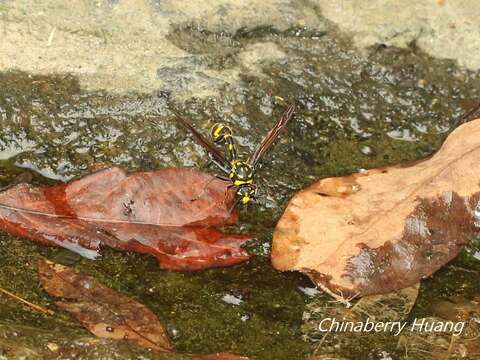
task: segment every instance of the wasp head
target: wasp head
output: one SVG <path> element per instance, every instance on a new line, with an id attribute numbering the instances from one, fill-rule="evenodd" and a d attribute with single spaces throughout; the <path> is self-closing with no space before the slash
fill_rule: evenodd
<path id="1" fill-rule="evenodd" d="M 245 205 L 249 203 L 251 201 L 255 199 L 256 189 L 256 185 L 254 184 L 245 184 L 240 186 L 239 187 L 237 193 L 237 194 L 241 200 L 241 202 Z"/>

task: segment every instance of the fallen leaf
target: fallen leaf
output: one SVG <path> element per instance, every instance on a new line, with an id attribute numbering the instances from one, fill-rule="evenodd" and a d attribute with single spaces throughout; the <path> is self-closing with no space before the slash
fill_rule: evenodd
<path id="1" fill-rule="evenodd" d="M 94 278 L 72 268 L 41 258 L 38 263 L 38 271 L 41 285 L 51 296 L 63 298 L 63 301 L 55 301 L 56 305 L 71 314 L 87 329 L 93 334 L 100 338 L 118 340 L 125 340 L 140 346 L 163 352 L 169 352 L 173 351 L 167 332 L 155 314 L 144 305 L 102 284 Z M 249 358 L 228 353 L 217 353 L 208 355 L 172 354 L 172 359 L 212 360 L 247 360 Z M 64 350 L 57 346 L 54 352 Z"/>
<path id="2" fill-rule="evenodd" d="M 457 304 L 458 313 L 455 319 L 447 320 L 442 317 L 431 317 L 415 319 L 418 325 L 413 329 L 402 334 L 399 339 L 396 347 L 406 353 L 405 359 L 420 360 L 459 359 L 463 358 L 468 359 L 476 359 L 480 358 L 480 324 L 478 316 L 480 313 L 480 308 L 476 302 L 476 312 L 471 312 L 472 304 L 465 303 L 466 307 L 462 309 L 461 305 Z M 439 326 L 439 329 L 435 330 L 435 326 Z"/>
<path id="3" fill-rule="evenodd" d="M 322 331 L 319 327 L 322 320 L 327 319 L 333 319 L 339 323 L 348 322 L 367 324 L 367 321 L 374 324 L 402 322 L 408 317 L 416 301 L 419 290 L 419 283 L 414 286 L 386 294 L 366 296 L 358 300 L 352 307 L 348 308 L 341 304 L 325 300 L 325 297 L 317 297 L 307 305 L 303 315 L 302 335 L 305 340 L 316 345 L 314 355 L 320 355 L 325 359 L 341 356 L 351 357 L 357 353 L 358 349 L 373 349 L 380 348 L 394 337 L 399 335 L 400 331 L 399 327 L 392 327 L 385 331 L 335 331 L 335 326 L 332 331 Z M 322 325 L 324 330 L 329 327 L 333 320 L 329 320 L 326 325 Z"/>
<path id="4" fill-rule="evenodd" d="M 478 233 L 480 225 L 480 118 L 464 124 L 453 131 L 436 154 L 427 160 L 417 162 L 410 166 L 394 166 L 386 168 L 369 170 L 344 177 L 323 179 L 294 196 L 278 223 L 273 236 L 272 257 L 273 266 L 281 271 L 296 270 L 306 273 L 318 286 L 345 297 L 384 293 L 410 286 L 429 276 L 458 255 L 471 236 Z"/>
<path id="5" fill-rule="evenodd" d="M 141 346 L 163 351 L 171 351 L 171 346 L 166 331 L 154 313 L 143 305 L 103 285 L 93 278 L 71 268 L 42 259 L 38 263 L 39 274 L 41 285 L 50 295 L 63 298 L 70 301 L 57 301 L 56 305 L 70 313 L 78 319 L 84 327 L 98 337 L 131 341 Z"/>
<path id="6" fill-rule="evenodd" d="M 462 296 L 453 296 L 447 299 L 449 300 L 441 299 L 437 299 L 429 306 L 432 312 L 437 316 L 450 321 L 457 321 L 460 319 L 467 319 L 475 317 L 477 322 L 480 326 L 480 296 L 476 296 L 472 299 L 468 299 Z"/>
<path id="7" fill-rule="evenodd" d="M 231 210 L 234 194 L 228 190 L 228 184 L 211 175 L 193 169 L 183 168 L 174 168 L 157 171 L 127 174 L 123 170 L 114 167 L 90 175 L 70 183 L 47 187 L 36 187 L 29 184 L 20 184 L 0 194 L 0 227 L 12 234 L 25 237 L 45 245 L 61 246 L 89 258 L 96 258 L 100 244 L 114 248 L 152 254 L 157 257 L 161 268 L 186 271 L 218 266 L 228 266 L 247 260 L 250 256 L 240 247 L 250 236 L 222 232 L 217 228 L 237 224 L 238 218 Z"/>

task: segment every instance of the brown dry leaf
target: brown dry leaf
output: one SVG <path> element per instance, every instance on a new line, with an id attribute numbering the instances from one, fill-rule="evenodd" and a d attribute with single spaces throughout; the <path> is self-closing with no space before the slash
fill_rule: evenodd
<path id="1" fill-rule="evenodd" d="M 170 341 L 164 328 L 154 313 L 143 305 L 103 285 L 93 278 L 71 268 L 42 259 L 38 264 L 40 281 L 45 290 L 52 296 L 61 297 L 71 301 L 57 301 L 56 305 L 69 312 L 79 320 L 90 332 L 99 337 L 131 341 L 141 346 L 163 351 L 171 351 Z"/>
<path id="2" fill-rule="evenodd" d="M 318 285 L 334 293 L 344 296 L 362 295 L 384 293 L 410 286 L 433 273 L 460 253 L 470 236 L 478 232 L 480 224 L 480 118 L 462 125 L 452 132 L 438 152 L 430 158 L 408 167 L 396 166 L 380 169 L 375 169 L 345 177 L 323 179 L 297 194 L 290 202 L 275 230 L 273 239 L 272 260 L 274 267 L 282 271 L 295 270 L 304 272 Z"/>

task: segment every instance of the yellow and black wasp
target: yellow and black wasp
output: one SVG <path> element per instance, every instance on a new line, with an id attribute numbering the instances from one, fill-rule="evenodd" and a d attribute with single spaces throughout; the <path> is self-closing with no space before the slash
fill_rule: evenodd
<path id="1" fill-rule="evenodd" d="M 179 114 L 175 112 L 177 120 L 191 132 L 198 143 L 207 150 L 211 156 L 213 161 L 228 177 L 218 177 L 231 183 L 230 187 L 235 187 L 238 198 L 235 204 L 240 201 L 244 204 L 248 204 L 251 200 L 255 198 L 257 187 L 254 179 L 256 166 L 271 146 L 293 116 L 295 109 L 293 105 L 287 108 L 287 109 L 262 140 L 251 157 L 246 161 L 238 158 L 237 155 L 236 145 L 233 138 L 233 133 L 230 127 L 219 123 L 214 124 L 211 130 L 211 135 L 215 144 L 224 144 L 227 151 L 227 157 L 213 144 L 207 140 L 198 132 L 184 119 Z"/>

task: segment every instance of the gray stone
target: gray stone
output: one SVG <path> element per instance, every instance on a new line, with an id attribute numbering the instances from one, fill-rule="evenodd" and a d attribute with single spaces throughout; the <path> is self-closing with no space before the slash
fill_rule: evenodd
<path id="1" fill-rule="evenodd" d="M 281 31 L 293 27 L 307 26 L 312 29 L 321 26 L 312 8 L 296 6 L 294 2 L 278 0 L 268 2 L 219 0 L 211 1 L 164 1 L 130 0 L 108 1 L 81 1 L 41 0 L 37 1 L 8 1 L 0 6 L 0 30 L 2 38 L 0 45 L 0 71 L 15 69 L 39 74 L 60 73 L 70 73 L 78 75 L 83 87 L 90 90 L 104 89 L 116 93 L 134 91 L 147 93 L 162 88 L 172 90 L 174 95 L 188 97 L 194 94 L 198 97 L 214 95 L 225 85 L 239 83 L 239 73 L 245 69 L 256 74 L 261 74 L 259 56 L 278 58 L 280 52 L 272 45 L 265 46 L 262 54 L 258 54 L 258 47 L 248 48 L 243 58 L 245 67 L 240 63 L 226 69 L 212 70 L 200 54 L 196 59 L 187 51 L 176 46 L 169 37 L 173 30 L 188 26 L 211 32 L 234 34 L 241 29 L 250 30 L 260 27 L 270 27 Z"/>
<path id="2" fill-rule="evenodd" d="M 457 60 L 460 66 L 473 70 L 480 69 L 480 6 L 480 2 L 475 0 L 430 0 L 426 1 L 408 0 L 399 1 L 395 0 L 340 0 L 317 0 L 323 15 L 337 24 L 342 29 L 351 33 L 356 44 L 360 47 L 367 47 L 377 44 L 382 44 L 406 47 L 413 42 L 420 48 L 434 57 Z"/>

